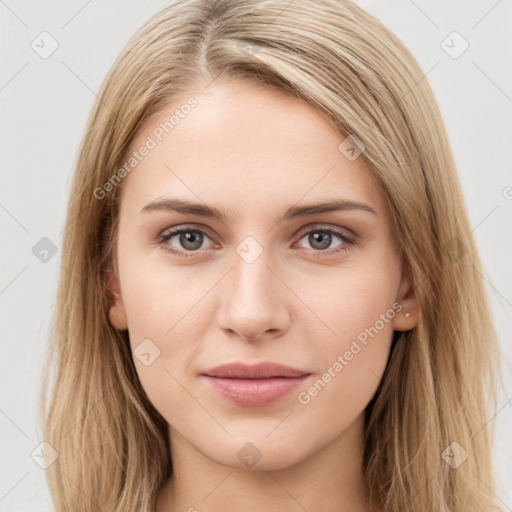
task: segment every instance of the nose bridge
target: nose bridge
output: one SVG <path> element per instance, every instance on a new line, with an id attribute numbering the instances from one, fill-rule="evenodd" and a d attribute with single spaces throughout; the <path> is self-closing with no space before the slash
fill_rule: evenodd
<path id="1" fill-rule="evenodd" d="M 274 331 L 285 329 L 288 318 L 288 314 L 286 310 L 286 299 L 283 295 L 283 286 L 268 267 L 272 268 L 272 261 L 270 250 L 263 250 L 263 247 L 253 240 L 248 239 L 242 242 L 236 249 L 233 259 L 233 267 L 223 291 L 225 293 L 219 309 L 218 321 L 221 328 L 236 332 L 241 336 L 247 339 L 256 339 L 268 330 Z"/>
<path id="2" fill-rule="evenodd" d="M 272 274 L 269 269 L 269 258 L 260 255 L 255 261 L 249 263 L 240 257 L 235 257 L 234 268 L 232 274 L 232 297 L 237 299 L 239 306 L 249 306 L 245 303 L 254 299 L 261 305 L 268 303 L 271 297 L 270 290 L 272 286 L 270 282 L 270 278 Z"/>

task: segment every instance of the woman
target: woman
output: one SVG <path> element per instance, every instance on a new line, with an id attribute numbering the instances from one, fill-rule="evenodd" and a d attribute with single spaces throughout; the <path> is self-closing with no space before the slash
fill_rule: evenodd
<path id="1" fill-rule="evenodd" d="M 157 14 L 136 33 L 114 64 L 99 93 L 81 147 L 74 176 L 63 243 L 62 266 L 48 367 L 57 366 L 48 407 L 42 406 L 45 439 L 59 454 L 46 471 L 56 510 L 165 511 L 192 510 L 424 511 L 497 511 L 491 458 L 492 432 L 488 424 L 496 401 L 493 379 L 498 367 L 498 348 L 482 284 L 480 264 L 441 115 L 424 74 L 408 50 L 381 22 L 351 1 L 303 1 L 179 0 Z"/>

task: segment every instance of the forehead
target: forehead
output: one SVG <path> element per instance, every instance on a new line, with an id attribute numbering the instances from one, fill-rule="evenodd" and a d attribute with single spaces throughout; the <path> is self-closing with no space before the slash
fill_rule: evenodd
<path id="1" fill-rule="evenodd" d="M 207 89 L 174 99 L 145 122 L 138 131 L 131 145 L 130 154 L 146 145 L 151 147 L 139 161 L 123 182 L 123 201 L 140 208 L 152 199 L 165 194 L 210 203 L 215 199 L 232 204 L 234 208 L 254 213 L 263 206 L 298 203 L 303 198 L 306 203 L 318 198 L 344 197 L 370 203 L 377 211 L 386 210 L 384 199 L 363 159 L 349 160 L 338 147 L 346 137 L 335 130 L 323 116 L 306 103 L 281 92 L 236 81 L 211 84 Z"/>

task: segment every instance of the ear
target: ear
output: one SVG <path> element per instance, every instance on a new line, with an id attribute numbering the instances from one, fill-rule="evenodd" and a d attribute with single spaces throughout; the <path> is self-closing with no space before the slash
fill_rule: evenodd
<path id="1" fill-rule="evenodd" d="M 402 309 L 397 314 L 394 320 L 394 329 L 398 331 L 407 331 L 413 329 L 418 323 L 420 314 L 415 291 L 413 275 L 409 265 L 405 265 L 402 274 L 402 278 L 396 300 L 402 305 Z"/>
<path id="2" fill-rule="evenodd" d="M 109 299 L 109 320 L 114 327 L 119 330 L 128 330 L 126 315 L 122 299 L 119 281 L 112 268 L 112 264 L 109 264 L 107 271 L 107 288 Z"/>

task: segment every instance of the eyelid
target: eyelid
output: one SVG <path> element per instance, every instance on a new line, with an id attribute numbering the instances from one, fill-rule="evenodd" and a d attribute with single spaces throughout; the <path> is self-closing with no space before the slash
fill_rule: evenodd
<path id="1" fill-rule="evenodd" d="M 301 228 L 295 233 L 294 237 L 301 236 L 312 231 L 331 231 L 336 233 L 341 236 L 345 237 L 354 243 L 357 239 L 357 236 L 351 231 L 346 228 L 341 227 L 323 223 L 312 223 Z"/>
<path id="2" fill-rule="evenodd" d="M 211 239 L 213 233 L 211 229 L 204 225 L 196 224 L 180 224 L 175 226 L 167 227 L 160 232 L 157 236 L 158 239 L 162 238 L 176 231 L 198 231 L 208 235 Z"/>

